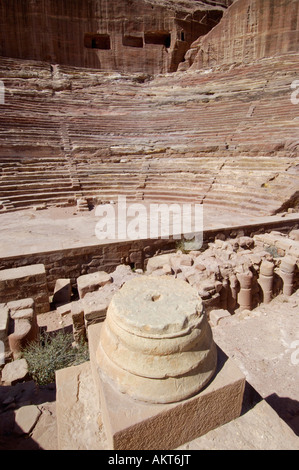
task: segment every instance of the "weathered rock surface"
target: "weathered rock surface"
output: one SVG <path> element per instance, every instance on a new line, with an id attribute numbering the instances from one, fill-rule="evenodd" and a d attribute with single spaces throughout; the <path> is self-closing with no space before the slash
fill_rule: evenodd
<path id="1" fill-rule="evenodd" d="M 249 63 L 261 58 L 274 56 L 278 52 L 282 54 L 292 52 L 297 52 L 299 42 L 298 31 L 299 6 L 297 1 L 279 0 L 238 0 L 225 13 L 221 25 L 216 26 L 205 38 L 200 38 L 193 44 L 188 52 L 188 58 L 194 61 L 192 68 L 199 69 L 219 65 L 227 65 L 238 63 Z"/>
<path id="2" fill-rule="evenodd" d="M 37 406 L 33 405 L 28 405 L 20 408 L 16 411 L 15 416 L 15 432 L 21 434 L 29 434 L 32 430 L 36 424 L 41 414 L 41 412 Z"/>
<path id="3" fill-rule="evenodd" d="M 37 314 L 49 311 L 50 309 L 46 273 L 45 268 L 43 264 L 35 264 L 37 265 L 20 266 L 22 267 L 7 269 L 2 269 L 0 272 L 0 293 L 2 302 L 7 302 L 29 298 L 33 298 L 35 306 L 35 310 Z"/>
<path id="4" fill-rule="evenodd" d="M 29 381 L 10 386 L 0 387 L 0 450 L 57 450 L 57 440 L 56 405 L 55 400 L 56 392 L 54 384 L 42 387 L 36 385 L 33 381 Z M 29 434 L 23 434 L 29 431 Z"/>
<path id="5" fill-rule="evenodd" d="M 77 279 L 77 283 L 79 295 L 82 300 L 85 297 L 87 293 L 97 291 L 101 287 L 111 282 L 112 280 L 110 275 L 103 271 L 98 271 L 94 273 L 81 276 Z"/>
<path id="6" fill-rule="evenodd" d="M 7 385 L 13 385 L 19 382 L 23 382 L 24 380 L 28 379 L 28 365 L 26 360 L 24 359 L 20 359 L 7 363 L 4 367 L 2 371 L 2 381 Z"/>
<path id="7" fill-rule="evenodd" d="M 209 316 L 210 318 L 210 322 L 211 326 L 217 326 L 218 324 L 222 319 L 227 317 L 231 315 L 230 314 L 227 310 L 221 309 L 216 309 L 218 310 L 213 310 L 211 311 Z"/>
<path id="8" fill-rule="evenodd" d="M 42 7 L 26 1 L 22 13 L 17 7 L 17 2 L 10 3 L 9 10 L 3 2 L 0 11 L 0 55 L 5 56 L 48 61 L 50 64 L 62 64 L 92 68 L 108 71 L 119 71 L 142 72 L 146 74 L 158 73 L 176 70 L 190 44 L 199 36 L 207 33 L 219 21 L 226 6 L 230 4 L 232 0 L 208 2 L 204 0 L 199 2 L 191 0 L 180 2 L 173 0 L 117 0 L 106 4 L 93 0 L 87 4 L 82 0 L 76 0 L 72 5 L 65 1 L 52 0 Z M 65 78 L 56 81 L 55 88 L 58 92 L 66 86 L 72 86 Z M 38 27 L 39 40 L 37 43 L 35 34 Z M 54 65 L 51 72 L 55 75 L 56 69 Z"/>
<path id="9" fill-rule="evenodd" d="M 299 298 L 298 291 L 290 297 L 281 295 L 273 299 L 270 304 L 260 306 L 244 317 L 242 313 L 223 318 L 213 330 L 213 334 L 216 342 L 225 352 L 229 357 L 233 357 L 238 365 L 245 374 L 247 380 L 255 389 L 276 411 L 298 435 L 299 431 L 298 421 L 299 411 L 299 398 L 297 385 L 299 380 L 298 357 L 298 351 L 299 337 L 297 328 L 299 308 Z"/>
<path id="10" fill-rule="evenodd" d="M 237 419 L 218 428 L 211 431 L 205 435 L 179 448 L 181 451 L 186 450 L 282 450 L 299 450 L 299 438 L 296 436 L 285 422 L 281 420 L 274 410 L 268 405 L 266 401 L 261 401 L 250 410 Z"/>
<path id="11" fill-rule="evenodd" d="M 217 355 L 210 328 L 203 310 L 201 301 L 196 290 L 185 282 L 167 276 L 158 278 L 141 276 L 126 282 L 122 288 L 113 296 L 107 312 L 107 316 L 102 328 L 100 342 L 97 352 L 97 358 L 100 374 L 103 374 L 104 380 L 112 381 L 117 389 L 139 400 L 152 403 L 168 403 L 180 401 L 197 393 L 211 378 L 215 372 L 217 361 Z"/>
<path id="12" fill-rule="evenodd" d="M 83 311 L 84 323 L 86 330 L 90 324 L 97 323 L 104 320 L 111 300 L 114 294 L 121 288 L 124 283 L 133 278 L 138 276 L 138 274 L 131 271 L 130 266 L 120 265 L 109 275 L 106 273 L 100 272 L 84 276 L 78 279 L 79 291 L 81 298 L 84 293 L 84 297 L 80 302 L 79 312 Z M 74 325 L 77 323 L 78 328 L 83 316 L 78 315 L 74 320 Z M 90 289 L 92 292 L 83 293 Z M 84 282 L 84 288 L 82 283 L 82 282 Z"/>
<path id="13" fill-rule="evenodd" d="M 77 366 L 57 371 L 57 380 L 59 385 L 57 389 L 57 406 L 56 410 L 57 414 L 58 432 L 58 449 L 65 450 L 99 450 L 105 448 L 105 439 L 103 430 L 101 426 L 101 421 L 97 419 L 99 412 L 97 405 L 96 394 L 94 390 L 94 384 L 89 362 Z"/>
<path id="14" fill-rule="evenodd" d="M 157 77 L 146 84 L 137 83 L 131 76 L 99 73 L 90 70 L 59 67 L 60 73 L 72 81 L 72 89 L 64 89 L 53 96 L 52 90 L 53 78 L 46 64 L 0 58 L 0 71 L 7 95 L 0 117 L 2 132 L 0 136 L 1 198 L 9 200 L 14 209 L 27 207 L 38 203 L 75 205 L 77 192 L 93 203 L 116 201 L 120 193 L 131 200 L 154 202 L 203 202 L 205 207 L 228 208 L 234 212 L 262 215 L 267 215 L 289 207 L 296 207 L 297 173 L 296 160 L 297 150 L 297 108 L 291 101 L 291 84 L 296 76 L 298 57 L 293 53 L 281 58 L 266 59 L 227 70 L 212 70 L 208 73 L 196 71 Z M 3 204 L 2 212 L 12 209 Z M 22 87 L 16 86 L 16 82 L 22 81 Z M 26 119 L 30 119 L 31 127 L 27 126 Z M 21 67 L 25 76 L 19 76 Z M 27 114 L 24 120 L 24 106 Z M 16 176 L 19 183 L 16 188 Z"/>

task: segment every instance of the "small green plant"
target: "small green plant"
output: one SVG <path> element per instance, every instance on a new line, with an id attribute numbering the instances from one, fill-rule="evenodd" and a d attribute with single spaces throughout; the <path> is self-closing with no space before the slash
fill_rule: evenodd
<path id="1" fill-rule="evenodd" d="M 180 251 L 184 254 L 188 253 L 187 252 L 185 244 L 185 240 L 183 239 L 181 240 L 179 240 L 176 244 L 176 251 Z"/>
<path id="2" fill-rule="evenodd" d="M 203 250 L 202 249 L 204 246 L 201 239 L 199 241 L 195 235 L 192 239 L 186 239 L 184 238 L 180 240 L 176 243 L 176 252 L 180 250 L 183 254 L 187 254 L 191 251 L 196 251 L 200 250 L 200 251 L 204 251 L 205 247 Z"/>
<path id="3" fill-rule="evenodd" d="M 279 257 L 277 249 L 275 246 L 267 246 L 266 248 L 265 246 L 265 251 L 269 253 L 273 258 L 277 258 Z"/>
<path id="4" fill-rule="evenodd" d="M 44 333 L 40 335 L 39 341 L 32 342 L 25 347 L 22 352 L 22 356 L 27 360 L 29 373 L 33 380 L 40 385 L 44 385 L 55 382 L 55 371 L 69 366 L 76 365 L 89 360 L 88 347 L 86 343 L 82 343 L 75 346 L 72 345 L 73 341 L 73 335 L 70 333 L 59 332 L 53 336 L 48 333 Z"/>

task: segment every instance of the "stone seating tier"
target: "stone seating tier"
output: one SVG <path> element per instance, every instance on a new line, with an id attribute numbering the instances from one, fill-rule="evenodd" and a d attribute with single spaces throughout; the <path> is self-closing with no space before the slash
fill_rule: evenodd
<path id="1" fill-rule="evenodd" d="M 290 85 L 297 71 L 298 55 L 293 53 L 270 60 L 266 59 L 225 70 L 216 67 L 207 73 L 196 71 L 173 74 L 167 77 L 157 76 L 154 80 L 141 82 L 138 77 L 58 65 L 54 75 L 47 63 L 0 58 L 0 69 L 6 91 L 4 107 L 0 117 L 1 133 L 0 172 L 2 211 L 24 208 L 40 203 L 53 204 L 75 204 L 77 193 L 91 201 L 111 200 L 122 194 L 133 200 L 173 202 L 193 202 L 204 201 L 206 205 L 233 208 L 242 212 L 267 215 L 277 212 L 296 191 L 297 128 L 294 124 L 297 118 L 297 108 L 290 101 Z M 282 71 L 281 62 L 288 64 Z"/>

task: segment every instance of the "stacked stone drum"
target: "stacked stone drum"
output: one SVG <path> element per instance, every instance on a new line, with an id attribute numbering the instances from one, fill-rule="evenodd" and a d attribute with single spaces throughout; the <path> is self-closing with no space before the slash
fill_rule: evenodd
<path id="1" fill-rule="evenodd" d="M 210 326 L 203 310 L 202 302 L 196 290 L 184 281 L 165 276 L 165 277 L 144 276 L 135 278 L 129 281 L 114 295 L 108 309 L 107 316 L 102 328 L 97 354 L 97 360 L 102 380 L 107 381 L 119 390 L 137 400 L 152 403 L 174 403 L 195 395 L 208 383 L 215 373 L 217 362 L 217 353 Z"/>

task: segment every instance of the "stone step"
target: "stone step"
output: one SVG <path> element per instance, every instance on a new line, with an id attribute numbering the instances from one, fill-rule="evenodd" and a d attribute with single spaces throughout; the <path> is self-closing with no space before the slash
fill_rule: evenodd
<path id="1" fill-rule="evenodd" d="M 170 190 L 168 191 L 151 191 L 146 188 L 143 190 L 144 196 L 147 200 L 156 199 L 166 200 L 174 202 L 175 201 L 190 200 L 194 200 L 199 197 L 204 197 L 205 193 L 205 192 L 196 191 L 196 190 L 192 193 L 189 194 L 185 192 L 181 192 L 177 190 L 174 192 Z"/>
<path id="2" fill-rule="evenodd" d="M 54 183 L 59 181 L 64 182 L 63 180 L 70 179 L 70 175 L 68 169 L 64 169 L 60 171 L 55 168 L 45 168 L 40 172 L 27 172 L 26 174 L 22 173 L 20 175 L 18 171 L 13 172 L 10 174 L 2 174 L 1 181 L 7 185 L 16 183 L 16 177 L 23 183 L 34 183 L 35 181 L 39 182 L 41 180 L 46 180 L 45 182 L 49 181 Z M 51 172 L 55 171 L 55 175 L 51 176 Z"/>
<path id="3" fill-rule="evenodd" d="M 276 206 L 271 206 L 269 207 L 265 205 L 253 204 L 247 203 L 246 201 L 240 202 L 233 202 L 229 200 L 225 201 L 213 200 L 206 197 L 203 200 L 204 207 L 209 207 L 207 206 L 213 207 L 226 208 L 227 210 L 231 209 L 236 212 L 236 211 L 244 214 L 261 215 L 271 215 L 275 213 L 279 206 L 279 204 Z"/>
<path id="4" fill-rule="evenodd" d="M 44 203 L 48 205 L 56 205 L 64 203 L 73 204 L 75 204 L 75 199 L 74 195 L 71 195 L 63 197 L 56 197 L 54 194 L 52 197 L 44 198 L 42 197 L 38 199 L 27 199 L 20 201 L 15 201 L 14 204 L 14 210 L 30 207 L 34 206 L 35 205 L 39 205 Z"/>
<path id="5" fill-rule="evenodd" d="M 21 202 L 25 200 L 36 199 L 36 200 L 41 199 L 46 199 L 58 197 L 68 197 L 75 194 L 75 190 L 71 187 L 70 190 L 64 190 L 58 191 L 58 190 L 51 192 L 43 192 L 37 193 L 39 192 L 29 193 L 22 193 L 17 195 L 9 196 L 10 201 L 13 203 Z M 9 194 L 5 195 L 8 196 Z"/>
<path id="6" fill-rule="evenodd" d="M 245 203 L 256 205 L 258 204 L 276 207 L 279 202 L 271 197 L 271 199 L 268 194 L 255 194 L 255 188 L 250 189 L 245 188 L 244 192 L 232 191 L 230 189 L 226 190 L 217 190 L 217 188 L 214 189 L 214 184 L 212 188 L 207 194 L 206 199 L 211 200 L 228 201 L 234 203 L 238 203 L 238 202 L 242 203 L 247 202 Z"/>
<path id="7" fill-rule="evenodd" d="M 18 182 L 18 184 L 14 186 L 14 189 L 10 189 L 10 187 L 1 186 L 0 193 L 0 198 L 7 196 L 11 197 L 20 195 L 20 193 L 24 195 L 25 194 L 30 194 L 33 190 L 35 194 L 36 193 L 43 193 L 48 190 L 52 190 L 56 193 L 58 184 L 46 183 L 41 184 L 37 185 L 37 184 L 20 185 L 20 187 Z M 71 183 L 64 183 L 59 185 L 59 189 L 62 191 L 72 190 L 74 185 Z"/>

